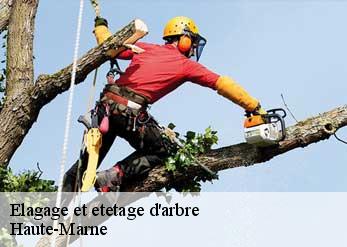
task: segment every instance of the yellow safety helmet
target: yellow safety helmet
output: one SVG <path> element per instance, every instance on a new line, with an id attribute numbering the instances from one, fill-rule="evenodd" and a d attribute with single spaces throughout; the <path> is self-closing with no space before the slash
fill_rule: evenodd
<path id="1" fill-rule="evenodd" d="M 173 36 L 180 35 L 184 34 L 186 28 L 188 27 L 190 31 L 196 34 L 199 34 L 199 32 L 198 28 L 193 20 L 190 18 L 182 16 L 178 16 L 173 18 L 168 21 L 164 29 L 163 36 L 164 39 L 170 36 Z"/>
<path id="2" fill-rule="evenodd" d="M 188 57 L 192 56 L 194 53 L 195 48 L 195 53 L 197 61 L 198 61 L 201 55 L 203 49 L 206 44 L 207 40 L 199 34 L 199 30 L 197 26 L 194 21 L 190 18 L 183 16 L 178 16 L 169 20 L 164 28 L 163 37 L 164 40 L 169 40 L 170 37 L 181 36 L 178 45 L 178 49 L 184 54 Z"/>

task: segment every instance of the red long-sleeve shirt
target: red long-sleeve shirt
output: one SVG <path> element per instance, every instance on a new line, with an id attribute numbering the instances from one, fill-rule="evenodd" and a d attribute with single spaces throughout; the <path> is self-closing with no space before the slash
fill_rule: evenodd
<path id="1" fill-rule="evenodd" d="M 134 53 L 130 50 L 127 50 L 119 54 L 117 58 L 128 60 L 132 59 L 130 64 L 123 75 L 116 81 L 116 84 L 120 86 L 125 86 L 145 96 L 149 99 L 149 103 L 153 103 L 172 91 L 185 82 L 190 81 L 216 90 L 216 82 L 219 77 L 219 75 L 209 70 L 202 65 L 185 57 L 176 47 L 170 44 L 163 45 L 149 44 L 150 43 L 137 42 L 136 45 L 146 51 L 139 54 Z"/>

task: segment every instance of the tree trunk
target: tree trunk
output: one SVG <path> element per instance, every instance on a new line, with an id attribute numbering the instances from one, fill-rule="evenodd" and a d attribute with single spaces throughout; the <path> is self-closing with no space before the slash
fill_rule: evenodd
<path id="1" fill-rule="evenodd" d="M 33 54 L 34 24 L 38 4 L 38 0 L 16 0 L 13 5 L 10 12 L 10 16 L 8 28 L 6 70 L 7 71 L 6 78 L 6 96 L 11 97 L 15 96 L 21 92 L 27 87 L 32 86 L 34 81 Z"/>
<path id="2" fill-rule="evenodd" d="M 6 93 L 6 99 L 0 114 L 0 164 L 6 164 L 13 155 L 11 151 L 16 149 L 21 144 L 24 137 L 31 126 L 29 119 L 33 117 L 33 114 L 30 105 L 31 102 L 27 96 L 33 86 L 34 79 L 33 62 L 33 50 L 34 24 L 36 12 L 38 4 L 38 0 L 18 0 L 13 3 L 10 13 L 8 28 L 7 45 Z M 35 116 L 32 122 L 36 120 Z"/>

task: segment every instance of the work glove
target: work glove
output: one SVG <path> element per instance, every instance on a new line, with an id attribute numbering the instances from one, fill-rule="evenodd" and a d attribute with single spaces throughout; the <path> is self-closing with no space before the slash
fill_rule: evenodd
<path id="1" fill-rule="evenodd" d="M 259 101 L 250 95 L 242 86 L 235 82 L 232 78 L 225 76 L 220 76 L 217 81 L 216 84 L 216 88 L 218 93 L 223 96 L 245 109 L 245 110 L 251 112 L 258 108 L 256 107 L 259 105 Z"/>
<path id="2" fill-rule="evenodd" d="M 267 111 L 261 107 L 260 102 L 258 105 L 252 113 L 254 114 L 252 115 L 266 115 L 267 113 Z"/>
<path id="3" fill-rule="evenodd" d="M 95 27 L 100 26 L 104 26 L 108 27 L 108 21 L 104 18 L 100 17 L 96 17 L 94 20 L 95 25 L 94 25 Z"/>
<path id="4" fill-rule="evenodd" d="M 124 44 L 122 45 L 128 49 L 130 49 L 133 53 L 140 54 L 144 52 L 145 52 L 145 50 L 133 44 Z"/>
<path id="5" fill-rule="evenodd" d="M 112 34 L 109 30 L 108 27 L 108 23 L 106 19 L 100 17 L 96 17 L 95 20 L 95 27 L 93 32 L 96 38 L 97 42 L 98 46 L 99 45 L 109 38 Z"/>
<path id="6" fill-rule="evenodd" d="M 257 109 L 257 113 L 261 115 L 266 115 L 267 113 L 267 111 L 265 109 L 261 108 L 258 110 Z"/>
<path id="7" fill-rule="evenodd" d="M 258 106 L 252 111 L 247 111 L 246 109 L 246 114 L 247 116 L 252 115 L 264 115 L 268 114 L 266 110 L 262 108 L 260 104 L 258 104 Z"/>

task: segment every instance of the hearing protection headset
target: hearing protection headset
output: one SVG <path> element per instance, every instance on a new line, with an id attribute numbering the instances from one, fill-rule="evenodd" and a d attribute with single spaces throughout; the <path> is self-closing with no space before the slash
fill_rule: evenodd
<path id="1" fill-rule="evenodd" d="M 178 44 L 178 48 L 181 53 L 186 53 L 190 51 L 192 47 L 192 39 L 187 35 L 182 35 L 179 39 Z"/>
<path id="2" fill-rule="evenodd" d="M 179 36 L 178 43 L 178 48 L 180 52 L 189 58 L 192 56 L 195 56 L 197 61 L 198 61 L 202 53 L 203 49 L 206 44 L 206 39 L 199 34 L 199 30 L 194 21 L 190 18 L 182 16 L 178 16 L 169 20 L 164 29 L 163 36 L 163 40 L 169 41 L 171 37 L 175 37 Z"/>

